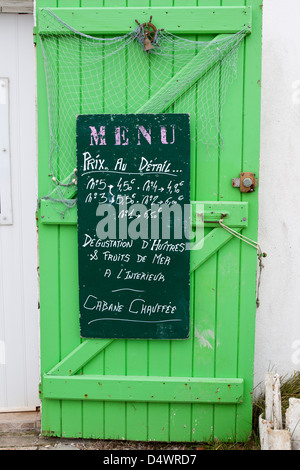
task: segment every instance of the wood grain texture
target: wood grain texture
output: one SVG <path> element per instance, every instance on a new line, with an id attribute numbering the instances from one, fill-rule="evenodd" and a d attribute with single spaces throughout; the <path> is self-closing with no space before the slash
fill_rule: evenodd
<path id="1" fill-rule="evenodd" d="M 40 212 L 41 304 L 43 430 L 44 434 L 122 439 L 169 441 L 199 441 L 217 438 L 221 440 L 246 440 L 251 430 L 251 398 L 254 352 L 256 251 L 214 225 L 205 227 L 206 242 L 202 254 L 193 254 L 195 267 L 191 275 L 191 338 L 186 341 L 118 340 L 100 345 L 84 343 L 80 344 L 77 327 L 78 315 L 77 306 L 78 286 L 77 275 L 76 217 L 74 212 L 66 223 L 57 225 L 45 203 Z M 232 226 L 254 239 L 257 235 L 257 193 L 241 195 L 238 189 L 231 187 L 231 179 L 239 175 L 241 171 L 251 171 L 258 175 L 259 153 L 259 123 L 260 89 L 257 83 L 260 77 L 261 17 L 260 0 L 163 0 L 151 0 L 151 13 L 158 7 L 165 9 L 180 7 L 181 24 L 191 24 L 185 32 L 189 39 L 212 40 L 220 31 L 219 21 L 210 27 L 195 29 L 187 13 L 194 7 L 209 7 L 207 13 L 218 6 L 224 14 L 227 7 L 232 12 L 251 7 L 253 17 L 252 30 L 239 54 L 237 79 L 229 89 L 221 121 L 221 131 L 224 147 L 208 149 L 202 144 L 193 142 L 191 149 L 191 200 L 219 204 L 247 204 L 247 221 L 242 221 L 241 212 L 230 212 Z M 115 397 L 115 401 L 102 399 L 95 389 L 95 381 L 103 377 L 112 390 L 120 381 L 127 386 L 144 382 L 158 385 L 153 377 L 164 377 L 171 382 L 186 377 L 194 383 L 235 379 L 243 381 L 243 403 L 232 401 L 223 406 L 217 403 L 214 396 L 204 391 L 201 404 L 188 397 L 186 402 L 173 402 L 167 396 L 153 403 L 149 397 L 143 402 L 141 389 L 129 397 L 128 390 Z M 47 193 L 48 160 L 47 149 L 49 138 L 45 89 L 41 52 L 38 44 L 39 145 L 39 195 Z M 119 0 L 114 13 L 126 5 L 148 20 L 150 13 L 148 0 Z M 116 113 L 136 112 L 151 96 L 146 88 L 138 103 L 131 103 L 124 91 L 124 105 Z M 66 7 L 79 13 L 80 8 L 76 1 L 38 0 L 38 7 Z M 123 56 L 124 72 L 120 78 L 125 89 L 131 86 L 130 56 Z M 104 8 L 108 16 L 112 14 L 100 0 L 81 0 L 81 7 Z M 114 35 L 119 23 L 110 21 L 102 34 L 110 32 Z M 96 21 L 90 18 L 84 25 L 84 32 L 95 30 Z M 134 26 L 133 10 L 126 9 L 124 13 L 130 21 L 125 27 Z M 88 90 L 81 89 L 81 113 L 85 113 L 85 95 Z M 173 112 L 182 112 L 185 103 L 183 99 L 180 104 L 172 105 Z M 177 70 L 175 57 L 173 67 L 166 76 L 167 81 Z M 151 67 L 144 70 L 150 85 L 152 80 Z M 70 381 L 64 390 L 63 380 L 66 375 Z M 75 386 L 77 378 L 82 379 L 79 391 Z M 110 83 L 104 79 L 104 88 L 109 92 Z M 223 70 L 220 64 L 218 72 L 221 81 Z M 195 133 L 198 122 L 191 125 Z M 41 214 L 49 218 L 42 223 Z M 50 398 L 50 391 L 52 386 L 54 395 Z M 197 108 L 196 94 L 193 105 Z M 216 213 L 222 209 L 214 206 Z M 89 401 L 84 395 L 94 397 Z M 102 108 L 99 113 L 108 111 Z"/>
<path id="2" fill-rule="evenodd" d="M 138 18 L 140 23 L 148 21 L 151 14 L 155 19 L 155 25 L 159 28 L 164 28 L 172 33 L 187 34 L 200 33 L 204 34 L 209 33 L 233 33 L 238 32 L 245 28 L 251 29 L 252 10 L 251 7 L 231 7 L 227 8 L 213 7 L 203 7 L 199 8 L 195 6 L 190 7 L 186 1 L 185 6 L 180 6 L 175 3 L 175 7 L 158 7 L 154 6 L 141 8 L 141 0 L 135 6 L 123 8 L 114 7 L 96 8 L 76 8 L 75 2 L 73 8 L 52 8 L 52 12 L 64 22 L 76 30 L 86 34 L 124 34 L 136 28 L 135 18 Z M 49 26 L 39 31 L 46 34 L 53 32 Z"/>
<path id="3" fill-rule="evenodd" d="M 45 375 L 44 380 L 43 394 L 45 398 L 56 399 L 76 400 L 77 405 L 79 400 L 86 400 L 114 402 L 148 402 L 153 403 L 157 402 L 190 403 L 215 403 L 219 404 L 240 403 L 243 401 L 243 379 L 216 379 L 177 377 L 117 376 L 102 376 L 93 375 L 75 376 L 71 377 L 65 376 L 58 377 Z"/>

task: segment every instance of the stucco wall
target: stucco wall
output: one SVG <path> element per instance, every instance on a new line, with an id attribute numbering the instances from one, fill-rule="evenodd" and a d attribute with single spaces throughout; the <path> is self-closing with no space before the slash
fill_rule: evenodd
<path id="1" fill-rule="evenodd" d="M 263 15 L 262 103 L 261 129 L 260 184 L 259 190 L 260 204 L 259 229 L 259 241 L 264 251 L 268 254 L 262 276 L 261 295 L 261 307 L 257 310 L 256 323 L 255 384 L 258 385 L 264 378 L 265 371 L 276 371 L 283 375 L 288 375 L 300 369 L 300 213 L 298 197 L 298 190 L 300 181 L 300 34 L 299 30 L 300 18 L 300 0 L 264 0 Z"/>

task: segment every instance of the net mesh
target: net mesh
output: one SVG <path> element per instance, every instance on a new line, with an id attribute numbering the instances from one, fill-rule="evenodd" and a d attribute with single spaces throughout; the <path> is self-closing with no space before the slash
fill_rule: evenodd
<path id="1" fill-rule="evenodd" d="M 65 207 L 70 207 L 76 204 L 76 199 L 71 199 L 76 192 L 76 115 L 83 114 L 162 113 L 189 113 L 191 117 L 192 139 L 208 146 L 218 146 L 223 144 L 220 128 L 222 111 L 228 87 L 237 75 L 237 64 L 239 48 L 249 29 L 230 35 L 221 35 L 206 41 L 191 40 L 176 36 L 166 31 L 157 31 L 152 44 L 153 48 L 148 52 L 144 51 L 144 31 L 142 25 L 137 26 L 136 30 L 120 37 L 92 37 L 76 31 L 62 21 L 49 9 L 43 9 L 39 18 L 40 39 L 44 58 L 48 101 L 50 141 L 49 164 L 49 193 L 45 198 L 65 203 Z"/>

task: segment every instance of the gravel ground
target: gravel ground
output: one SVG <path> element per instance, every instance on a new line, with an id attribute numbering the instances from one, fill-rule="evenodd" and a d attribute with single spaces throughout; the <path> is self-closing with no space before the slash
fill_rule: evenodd
<path id="1" fill-rule="evenodd" d="M 3 450 L 82 450 L 119 451 L 137 451 L 142 450 L 149 451 L 189 451 L 212 450 L 257 450 L 258 446 L 254 442 L 244 443 L 175 443 L 153 442 L 126 441 L 108 440 L 76 439 L 68 439 L 52 437 L 44 437 L 37 431 L 29 431 L 17 432 L 0 432 L 0 451 Z"/>

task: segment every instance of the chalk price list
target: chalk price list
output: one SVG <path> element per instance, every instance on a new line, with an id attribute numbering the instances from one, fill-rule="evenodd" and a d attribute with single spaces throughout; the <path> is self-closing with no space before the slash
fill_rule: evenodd
<path id="1" fill-rule="evenodd" d="M 137 178 L 128 179 L 120 177 L 116 185 L 110 184 L 103 179 L 99 179 L 91 177 L 86 185 L 88 193 L 85 199 L 85 203 L 89 203 L 96 201 L 100 204 L 112 203 L 118 205 L 131 205 L 135 204 L 152 205 L 160 205 L 165 204 L 169 206 L 175 204 L 180 203 L 184 198 L 182 191 L 184 185 L 184 181 L 175 182 L 171 180 L 168 182 L 166 187 L 160 184 L 158 180 L 147 179 L 144 183 L 139 182 Z M 129 218 L 134 216 L 128 213 Z M 119 216 L 122 217 L 122 212 Z"/>
<path id="2" fill-rule="evenodd" d="M 189 121 L 186 115 L 147 115 L 98 115 L 94 116 L 80 116 L 77 125 L 78 211 L 78 232 L 81 336 L 100 338 L 163 338 L 188 338 L 189 322 L 189 257 L 184 236 L 184 215 L 183 207 L 189 203 L 189 184 L 190 172 L 188 147 L 185 141 L 189 131 Z M 175 234 L 180 229 L 181 237 Z"/>

